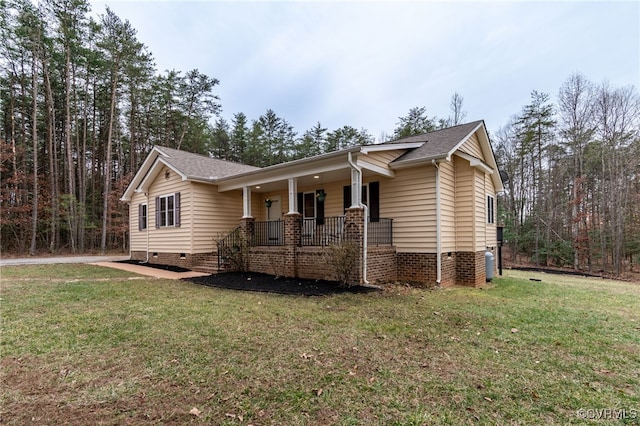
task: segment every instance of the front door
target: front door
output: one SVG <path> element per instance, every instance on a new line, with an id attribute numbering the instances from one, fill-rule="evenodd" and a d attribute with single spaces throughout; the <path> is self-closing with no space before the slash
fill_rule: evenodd
<path id="1" fill-rule="evenodd" d="M 273 196 L 271 199 L 271 205 L 266 208 L 266 216 L 268 224 L 267 226 L 268 240 L 270 245 L 279 245 L 283 244 L 282 237 L 283 239 L 283 233 L 284 225 L 282 220 L 283 218 L 283 210 L 281 198 L 280 196 Z"/>

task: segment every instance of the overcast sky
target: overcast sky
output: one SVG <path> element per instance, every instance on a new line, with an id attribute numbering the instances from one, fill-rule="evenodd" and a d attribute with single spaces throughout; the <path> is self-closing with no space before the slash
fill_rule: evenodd
<path id="1" fill-rule="evenodd" d="M 613 86 L 640 85 L 640 1 L 523 2 L 431 1 L 342 1 L 239 2 L 223 1 L 116 1 L 92 1 L 93 13 L 103 13 L 107 4 L 120 18 L 129 20 L 153 55 L 160 72 L 170 69 L 186 71 L 194 68 L 221 81 L 216 90 L 223 108 L 222 116 L 230 121 L 235 113 L 244 112 L 252 121 L 270 109 L 288 121 L 300 135 L 318 122 L 332 130 L 345 125 L 366 129 L 378 140 L 383 131 L 391 135 L 399 119 L 413 107 L 425 105 L 429 116 L 446 117 L 450 115 L 450 101 L 454 91 L 463 96 L 467 122 L 483 118 L 493 133 L 529 102 L 531 90 L 546 92 L 554 99 L 563 82 L 576 71 L 597 84 L 607 79 Z"/>

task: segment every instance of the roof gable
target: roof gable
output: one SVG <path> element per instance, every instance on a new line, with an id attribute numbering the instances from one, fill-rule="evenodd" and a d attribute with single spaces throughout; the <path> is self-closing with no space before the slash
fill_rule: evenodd
<path id="1" fill-rule="evenodd" d="M 424 142 L 421 147 L 408 151 L 393 162 L 397 164 L 405 162 L 412 162 L 415 160 L 427 160 L 436 159 L 449 157 L 465 140 L 483 124 L 483 121 L 476 121 L 469 123 L 460 125 L 419 135 L 412 136 L 388 143 L 393 144 L 402 144 L 412 142 Z"/>
<path id="2" fill-rule="evenodd" d="M 201 180 L 213 180 L 232 175 L 259 169 L 258 167 L 212 158 L 202 155 L 165 147 L 156 147 L 163 155 L 162 159 L 186 179 Z"/>
<path id="3" fill-rule="evenodd" d="M 478 164 L 485 163 L 484 171 L 490 171 L 497 193 L 503 191 L 503 186 L 495 158 L 483 120 L 476 121 L 423 134 L 409 137 L 390 142 L 388 144 L 403 144 L 423 141 L 423 145 L 418 148 L 410 150 L 389 164 L 392 168 L 407 167 L 412 165 L 444 159 L 449 160 L 453 154 L 469 141 L 472 135 L 476 134 L 483 157 L 473 161 Z"/>
<path id="4" fill-rule="evenodd" d="M 129 202 L 134 192 L 146 190 L 147 187 L 160 172 L 165 165 L 181 176 L 182 180 L 192 180 L 208 182 L 224 177 L 259 169 L 258 167 L 212 158 L 202 155 L 160 146 L 155 146 L 149 154 L 125 191 L 121 199 Z"/>

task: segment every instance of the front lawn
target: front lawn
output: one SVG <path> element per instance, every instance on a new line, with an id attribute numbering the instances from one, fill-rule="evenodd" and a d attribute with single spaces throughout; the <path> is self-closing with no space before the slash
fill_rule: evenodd
<path id="1" fill-rule="evenodd" d="M 187 282 L 150 279 L 96 266 L 48 265 L 44 267 L 1 267 L 0 424 L 281 424 L 285 425 L 545 424 L 585 423 L 584 417 L 625 417 L 628 424 L 638 424 L 640 416 L 640 285 L 613 281 L 510 272 L 483 289 L 416 290 L 398 286 L 376 293 L 308 297 L 242 292 L 208 287 Z"/>

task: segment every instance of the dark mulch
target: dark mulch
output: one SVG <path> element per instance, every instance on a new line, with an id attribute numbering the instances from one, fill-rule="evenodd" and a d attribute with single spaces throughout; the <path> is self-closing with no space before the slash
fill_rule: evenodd
<path id="1" fill-rule="evenodd" d="M 282 277 L 276 278 L 274 276 L 260 273 L 250 273 L 228 272 L 208 276 L 191 278 L 185 278 L 184 280 L 207 286 L 221 288 L 246 291 L 268 292 L 272 293 L 293 295 L 312 296 L 320 296 L 344 293 L 366 293 L 378 290 L 372 287 L 356 286 L 345 288 L 333 281 L 304 279 Z"/>
<path id="2" fill-rule="evenodd" d="M 176 266 L 150 263 L 146 263 L 136 260 L 124 260 L 116 263 L 124 263 L 128 264 L 139 265 L 152 268 L 166 270 L 179 273 L 185 272 L 189 272 L 191 270 Z"/>

